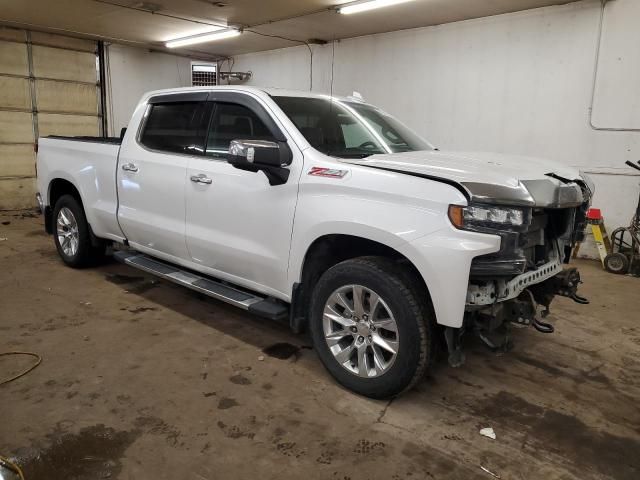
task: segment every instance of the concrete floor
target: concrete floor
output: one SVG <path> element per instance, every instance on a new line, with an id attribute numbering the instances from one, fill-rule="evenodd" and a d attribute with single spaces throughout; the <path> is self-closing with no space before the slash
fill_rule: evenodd
<path id="1" fill-rule="evenodd" d="M 504 479 L 640 479 L 640 314 L 639 279 L 605 274 L 595 262 L 578 261 L 584 277 L 582 293 L 592 300 L 589 307 L 562 298 L 554 302 L 551 320 L 558 328 L 552 336 L 529 329 L 516 331 L 514 352 L 497 357 L 472 340 L 467 342 L 467 366 L 452 370 L 443 359 L 417 389 L 389 403 L 357 397 L 336 385 L 324 370 L 305 337 L 292 335 L 285 326 L 265 321 L 173 285 L 163 283 L 114 262 L 95 269 L 79 271 L 64 267 L 58 258 L 51 238 L 44 236 L 41 219 L 0 214 L 0 270 L 0 351 L 27 350 L 43 355 L 43 364 L 26 376 L 0 387 L 0 454 L 16 456 L 28 479 L 283 479 L 492 479 L 483 467 Z M 30 363 L 28 358 L 0 357 L 0 377 L 5 378 Z M 480 427 L 494 427 L 496 441 L 479 435 Z M 290 344 L 271 348 L 272 357 L 262 350 L 279 343 Z"/>

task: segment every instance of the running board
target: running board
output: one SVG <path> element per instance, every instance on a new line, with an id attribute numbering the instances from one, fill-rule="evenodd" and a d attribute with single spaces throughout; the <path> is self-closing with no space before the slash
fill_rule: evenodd
<path id="1" fill-rule="evenodd" d="M 248 291 L 234 287 L 215 279 L 203 276 L 137 252 L 121 250 L 114 253 L 113 257 L 120 262 L 149 273 L 174 283 L 188 288 L 213 298 L 220 300 L 269 319 L 280 320 L 288 317 L 288 307 L 278 301 L 262 297 Z"/>

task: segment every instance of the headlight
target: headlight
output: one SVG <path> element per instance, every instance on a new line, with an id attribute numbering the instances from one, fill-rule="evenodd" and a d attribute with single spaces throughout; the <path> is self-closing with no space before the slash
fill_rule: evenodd
<path id="1" fill-rule="evenodd" d="M 527 219 L 527 215 L 523 209 L 507 207 L 484 205 L 472 205 L 466 206 L 450 205 L 448 213 L 450 220 L 455 227 L 462 229 L 475 229 L 472 227 L 487 227 L 496 229 L 522 226 Z"/>

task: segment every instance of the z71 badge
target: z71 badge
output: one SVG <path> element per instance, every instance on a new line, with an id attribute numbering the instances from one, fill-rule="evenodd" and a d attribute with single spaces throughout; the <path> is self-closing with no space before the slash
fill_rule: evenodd
<path id="1" fill-rule="evenodd" d="M 334 169 L 322 167 L 313 167 L 309 170 L 308 175 L 325 177 L 332 178 L 342 178 L 347 174 L 347 170 Z"/>

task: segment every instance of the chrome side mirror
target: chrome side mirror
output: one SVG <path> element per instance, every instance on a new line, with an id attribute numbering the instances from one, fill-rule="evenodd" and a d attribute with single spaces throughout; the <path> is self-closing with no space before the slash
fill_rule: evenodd
<path id="1" fill-rule="evenodd" d="M 282 167 L 283 165 L 281 160 L 280 147 L 278 143 L 272 141 L 258 140 L 232 140 L 229 145 L 228 158 L 229 163 L 236 164 L 248 163 L 257 166 L 261 166 Z"/>
<path id="2" fill-rule="evenodd" d="M 236 168 L 243 170 L 256 172 L 263 171 L 267 177 L 271 185 L 279 185 L 287 182 L 289 174 L 289 169 L 285 167 L 291 164 L 293 154 L 286 142 L 278 142 L 262 140 L 243 140 L 239 139 L 231 141 L 228 150 L 227 161 Z"/>

